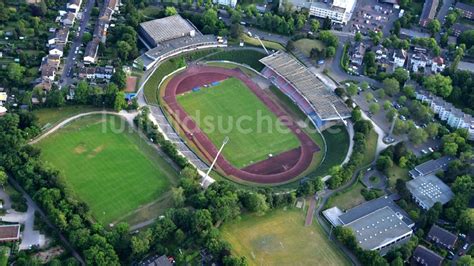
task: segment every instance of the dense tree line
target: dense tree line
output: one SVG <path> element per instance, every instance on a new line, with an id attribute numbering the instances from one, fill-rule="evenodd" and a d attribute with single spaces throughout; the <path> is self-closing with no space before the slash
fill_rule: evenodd
<path id="1" fill-rule="evenodd" d="M 366 151 L 366 137 L 372 129 L 372 125 L 370 121 L 364 120 L 357 115 L 352 118 L 356 117 L 361 119 L 356 120 L 354 124 L 354 135 L 353 139 L 354 143 L 353 150 L 349 162 L 342 166 L 338 166 L 331 169 L 331 173 L 332 177 L 328 181 L 329 188 L 333 189 L 341 186 L 350 180 L 353 175 L 364 159 L 364 155 Z M 354 112 L 361 112 L 358 110 Z"/>

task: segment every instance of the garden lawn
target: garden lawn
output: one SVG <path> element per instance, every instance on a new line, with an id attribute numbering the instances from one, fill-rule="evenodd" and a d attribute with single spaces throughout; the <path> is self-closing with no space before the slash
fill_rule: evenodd
<path id="1" fill-rule="evenodd" d="M 205 57 L 205 60 L 223 60 L 230 61 L 238 63 L 245 64 L 258 71 L 262 70 L 264 66 L 259 60 L 267 55 L 258 51 L 247 49 L 240 49 L 238 50 L 234 50 L 226 51 L 226 50 L 215 53 Z"/>
<path id="2" fill-rule="evenodd" d="M 305 39 L 301 39 L 294 42 L 294 46 L 299 50 L 305 55 L 309 57 L 313 48 L 316 48 L 320 50 L 321 51 L 325 48 L 324 44 L 321 41 L 317 40 L 308 39 L 304 38 Z"/>
<path id="3" fill-rule="evenodd" d="M 325 209 L 336 206 L 343 210 L 347 210 L 361 204 L 365 202 L 365 200 L 361 193 L 361 192 L 365 185 L 358 181 L 349 187 L 335 194 L 329 198 L 324 208 Z"/>
<path id="4" fill-rule="evenodd" d="M 88 204 L 95 218 L 104 224 L 113 222 L 138 208 L 142 205 L 152 202 L 168 191 L 177 178 L 176 173 L 157 153 L 154 149 L 134 131 L 120 117 L 112 115 L 92 115 L 77 119 L 46 138 L 37 144 L 42 151 L 42 159 L 50 163 L 61 172 L 61 178 L 73 194 Z"/>
<path id="5" fill-rule="evenodd" d="M 177 96 L 178 102 L 184 109 L 196 122 L 201 129 L 209 138 L 218 149 L 221 145 L 224 138 L 228 136 L 230 140 L 223 150 L 224 157 L 235 167 L 242 168 L 251 164 L 267 159 L 269 154 L 277 155 L 300 146 L 299 139 L 284 125 L 278 119 L 275 114 L 270 111 L 246 85 L 236 78 L 230 78 L 215 86 L 203 88 L 196 92 L 190 92 Z"/>
<path id="6" fill-rule="evenodd" d="M 322 177 L 330 173 L 329 172 L 330 168 L 336 165 L 340 165 L 344 160 L 347 154 L 349 147 L 349 134 L 344 126 L 333 126 L 321 132 L 326 140 L 327 150 L 326 155 L 323 161 L 313 174 L 315 176 L 320 176 Z"/>
<path id="7" fill-rule="evenodd" d="M 289 209 L 285 210 L 275 210 L 265 215 L 260 217 L 253 215 L 243 215 L 242 219 L 232 222 L 227 223 L 222 227 L 221 232 L 222 237 L 231 244 L 233 254 L 239 256 L 246 256 L 249 265 L 323 265 L 327 266 L 334 265 L 350 265 L 344 254 L 328 238 L 321 227 L 315 219 L 312 226 L 305 227 L 304 224 L 305 213 L 298 209 Z"/>

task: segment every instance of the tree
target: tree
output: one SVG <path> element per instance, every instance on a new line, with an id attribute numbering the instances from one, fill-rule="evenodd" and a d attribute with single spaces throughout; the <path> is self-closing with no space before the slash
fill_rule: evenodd
<path id="1" fill-rule="evenodd" d="M 364 81 L 361 83 L 360 84 L 360 88 L 365 91 L 365 90 L 369 89 L 369 85 L 368 82 Z"/>
<path id="2" fill-rule="evenodd" d="M 119 90 L 121 90 L 125 89 L 126 85 L 126 75 L 122 68 L 123 67 L 117 67 L 114 74 L 113 74 L 111 78 L 111 82 L 115 83 L 117 86 Z"/>
<path id="3" fill-rule="evenodd" d="M 474 30 L 469 30 L 462 32 L 460 36 L 458 38 L 458 44 L 465 44 L 467 49 L 471 48 L 474 44 Z"/>
<path id="4" fill-rule="evenodd" d="M 353 109 L 351 115 L 353 121 L 356 122 L 361 120 L 362 118 L 362 114 L 360 108 L 357 107 Z"/>
<path id="5" fill-rule="evenodd" d="M 7 175 L 1 167 L 0 170 L 0 186 L 3 187 L 4 187 L 5 183 L 6 184 L 8 177 Z"/>
<path id="6" fill-rule="evenodd" d="M 240 38 L 243 32 L 243 27 L 238 23 L 234 23 L 233 25 L 232 23 L 230 30 L 230 34 L 231 38 L 236 39 Z"/>
<path id="7" fill-rule="evenodd" d="M 83 34 L 82 41 L 83 43 L 87 43 L 91 41 L 93 37 L 91 33 L 87 32 L 84 32 Z"/>
<path id="8" fill-rule="evenodd" d="M 316 33 L 318 30 L 320 26 L 320 24 L 318 20 L 316 19 L 312 19 L 311 22 L 311 31 L 314 33 Z"/>
<path id="9" fill-rule="evenodd" d="M 132 50 L 132 48 L 129 43 L 128 43 L 125 41 L 119 41 L 117 44 L 117 51 L 120 58 L 125 61 L 126 60 L 128 59 L 129 55 Z"/>
<path id="10" fill-rule="evenodd" d="M 398 81 L 400 85 L 404 85 L 405 83 L 409 78 L 409 72 L 405 69 L 401 67 L 397 67 L 394 71 L 392 75 L 392 77 L 396 79 Z"/>
<path id="11" fill-rule="evenodd" d="M 165 16 L 169 16 L 176 15 L 178 13 L 176 9 L 174 8 L 176 7 L 171 6 L 167 6 L 165 9 Z"/>
<path id="12" fill-rule="evenodd" d="M 450 142 L 448 143 L 444 143 L 443 146 L 443 153 L 447 155 L 455 156 L 457 154 L 458 146 L 456 143 Z"/>
<path id="13" fill-rule="evenodd" d="M 362 40 L 362 34 L 359 32 L 355 33 L 355 34 L 354 38 L 355 42 L 361 42 Z"/>
<path id="14" fill-rule="evenodd" d="M 378 113 L 380 110 L 380 105 L 377 103 L 371 103 L 369 107 L 369 111 L 374 114 Z"/>
<path id="15" fill-rule="evenodd" d="M 263 194 L 251 192 L 246 192 L 241 196 L 244 207 L 251 212 L 255 212 L 259 215 L 263 215 L 264 214 L 268 211 L 269 207 L 266 201 L 266 197 Z"/>
<path id="16" fill-rule="evenodd" d="M 325 56 L 326 58 L 330 58 L 334 57 L 334 56 L 336 53 L 336 48 L 332 46 L 328 46 L 325 50 Z"/>
<path id="17" fill-rule="evenodd" d="M 438 73 L 438 74 L 433 75 L 426 77 L 423 84 L 427 90 L 440 96 L 444 98 L 449 96 L 453 90 L 451 77 L 447 76 L 444 76 Z"/>
<path id="18" fill-rule="evenodd" d="M 461 257 L 460 257 L 456 263 L 459 266 L 470 266 L 474 265 L 474 257 L 473 259 L 471 255 L 465 255 Z"/>
<path id="19" fill-rule="evenodd" d="M 427 141 L 428 135 L 425 131 L 424 129 L 420 128 L 412 127 L 408 132 L 408 136 L 410 140 L 413 144 L 418 145 L 423 143 Z"/>
<path id="20" fill-rule="evenodd" d="M 347 89 L 347 94 L 351 96 L 353 96 L 357 94 L 358 90 L 358 89 L 357 85 L 356 85 L 352 83 L 347 87 L 346 91 Z"/>
<path id="21" fill-rule="evenodd" d="M 386 110 L 387 110 L 392 107 L 392 103 L 388 100 L 385 100 L 383 104 L 383 109 Z"/>
<path id="22" fill-rule="evenodd" d="M 463 232 L 469 232 L 473 230 L 474 230 L 474 210 L 473 208 L 469 208 L 461 212 L 461 215 L 458 220 L 457 225 Z"/>
<path id="23" fill-rule="evenodd" d="M 131 242 L 132 256 L 136 258 L 140 258 L 148 252 L 150 248 L 150 244 L 152 237 L 152 233 L 150 229 L 149 229 L 131 238 Z"/>
<path id="24" fill-rule="evenodd" d="M 115 95 L 114 106 L 114 110 L 118 112 L 125 108 L 127 104 L 125 98 L 125 93 L 121 91 L 118 91 Z"/>
<path id="25" fill-rule="evenodd" d="M 325 30 L 326 31 L 321 31 L 319 34 L 319 39 L 327 46 L 337 47 L 339 42 L 339 40 L 332 32 Z"/>
<path id="26" fill-rule="evenodd" d="M 374 97 L 374 95 L 373 94 L 369 92 L 369 94 L 368 92 L 365 96 L 367 102 L 369 102 L 373 101 Z"/>
<path id="27" fill-rule="evenodd" d="M 433 19 L 428 23 L 427 27 L 433 37 L 436 33 L 440 32 L 441 28 L 441 24 L 439 20 L 437 19 Z"/>
<path id="28" fill-rule="evenodd" d="M 432 122 L 431 122 L 426 126 L 425 130 L 428 135 L 430 138 L 434 138 L 438 135 L 440 124 Z"/>
<path id="29" fill-rule="evenodd" d="M 404 85 L 403 92 L 404 93 L 406 97 L 411 98 L 415 98 L 416 94 L 415 92 L 415 88 L 413 86 L 409 85 L 405 86 Z"/>
<path id="30" fill-rule="evenodd" d="M 376 166 L 379 171 L 386 171 L 393 166 L 393 162 L 391 158 L 388 156 L 381 156 L 377 159 Z"/>
<path id="31" fill-rule="evenodd" d="M 184 189 L 182 187 L 178 187 L 174 188 L 173 186 L 172 191 L 172 196 L 174 204 L 174 206 L 179 207 L 183 206 L 185 199 L 184 193 Z"/>
<path id="32" fill-rule="evenodd" d="M 8 66 L 8 71 L 7 76 L 10 81 L 15 83 L 16 84 L 20 84 L 20 83 L 23 79 L 24 73 L 26 69 L 26 68 L 16 63 L 10 63 Z"/>
<path id="33" fill-rule="evenodd" d="M 322 29 L 325 30 L 330 30 L 332 26 L 332 22 L 330 18 L 328 17 L 326 17 L 323 22 L 323 23 Z"/>
<path id="34" fill-rule="evenodd" d="M 89 87 L 86 81 L 82 80 L 83 81 L 80 81 L 74 91 L 74 99 L 77 103 L 82 104 L 86 104 L 88 100 Z"/>
<path id="35" fill-rule="evenodd" d="M 386 78 L 383 82 L 384 91 L 388 94 L 388 95 L 393 96 L 399 93 L 400 89 L 400 85 L 398 80 L 394 78 Z"/>

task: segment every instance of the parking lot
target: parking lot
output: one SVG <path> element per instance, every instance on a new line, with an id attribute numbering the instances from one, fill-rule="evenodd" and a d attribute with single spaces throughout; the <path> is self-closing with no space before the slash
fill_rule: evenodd
<path id="1" fill-rule="evenodd" d="M 354 33 L 359 32 L 366 36 L 371 31 L 382 31 L 385 36 L 387 33 L 388 35 L 393 23 L 398 17 L 399 10 L 395 9 L 392 5 L 388 4 L 379 3 L 375 0 L 363 0 L 358 2 L 358 3 L 354 10 L 351 20 L 348 24 L 346 30 L 350 31 Z"/>

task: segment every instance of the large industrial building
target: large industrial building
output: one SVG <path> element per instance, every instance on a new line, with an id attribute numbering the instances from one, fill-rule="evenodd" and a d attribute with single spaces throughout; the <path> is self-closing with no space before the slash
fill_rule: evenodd
<path id="1" fill-rule="evenodd" d="M 322 212 L 325 217 L 333 226 L 341 226 L 351 228 L 360 247 L 366 250 L 376 250 L 384 254 L 393 247 L 404 243 L 412 236 L 414 223 L 403 210 L 399 207 L 388 197 L 385 196 L 380 198 L 369 201 L 344 212 L 337 207 L 333 207 Z"/>
<path id="2" fill-rule="evenodd" d="M 160 43 L 170 40 L 182 37 L 188 36 L 193 37 L 200 34 L 189 21 L 183 19 L 180 15 L 176 14 L 176 15 L 144 22 L 140 24 L 139 32 L 140 36 L 145 42 L 148 46 L 152 48 L 156 47 Z"/>
<path id="3" fill-rule="evenodd" d="M 288 2 L 295 6 L 298 10 L 304 8 L 309 9 L 309 15 L 321 18 L 329 17 L 333 22 L 345 24 L 350 20 L 354 9 L 356 4 L 356 0 L 326 0 L 322 1 L 302 0 L 289 0 Z M 281 4 L 284 1 L 280 1 Z"/>
<path id="4" fill-rule="evenodd" d="M 298 105 L 301 110 L 305 113 L 318 128 L 328 126 L 343 119 L 347 119 L 351 116 L 351 112 L 343 101 L 321 82 L 315 74 L 294 57 L 284 52 L 279 51 L 261 59 L 260 62 L 265 65 L 265 69 L 261 73 L 270 80 L 284 93 Z"/>

